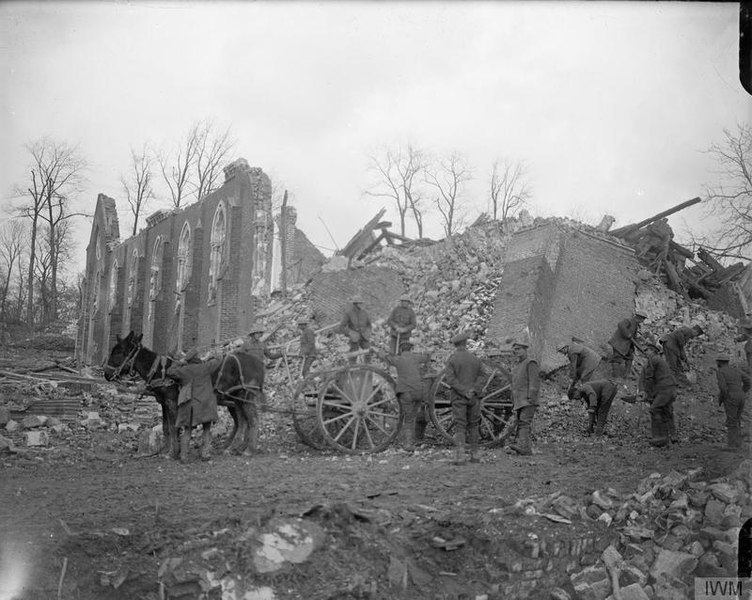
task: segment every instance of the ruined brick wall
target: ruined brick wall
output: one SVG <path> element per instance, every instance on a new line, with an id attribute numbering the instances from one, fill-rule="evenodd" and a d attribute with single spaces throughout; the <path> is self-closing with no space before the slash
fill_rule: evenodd
<path id="1" fill-rule="evenodd" d="M 349 307 L 352 296 L 358 294 L 364 298 L 364 306 L 373 321 L 388 317 L 391 311 L 398 303 L 400 295 L 405 293 L 405 287 L 399 272 L 383 267 L 366 267 L 366 268 L 328 272 L 321 272 L 314 276 L 310 286 L 312 308 L 317 322 L 327 325 L 339 322 L 345 310 Z"/>
<path id="2" fill-rule="evenodd" d="M 556 352 L 556 348 L 569 341 L 572 335 L 580 336 L 587 344 L 595 349 L 606 343 L 613 333 L 618 321 L 632 315 L 635 309 L 635 292 L 637 276 L 640 266 L 631 250 L 571 229 L 562 236 L 563 244 L 556 271 L 556 279 L 549 318 L 545 333 L 545 341 L 540 358 L 542 367 L 547 371 L 567 363 L 565 357 Z"/>
<path id="3" fill-rule="evenodd" d="M 242 334 L 254 320 L 256 308 L 255 296 L 269 293 L 273 228 L 271 218 L 271 183 L 261 169 L 249 167 L 241 158 L 225 168 L 225 185 L 201 200 L 161 219 L 155 219 L 137 235 L 120 243 L 112 243 L 96 258 L 97 240 L 102 240 L 102 226 L 111 216 L 108 211 L 114 210 L 114 200 L 98 201 L 90 245 L 87 251 L 86 291 L 79 328 L 82 340 L 80 356 L 87 362 L 99 362 L 108 354 L 117 334 L 125 335 L 131 330 L 144 334 L 144 343 L 158 352 L 173 352 L 193 346 L 203 347 Z M 226 217 L 225 238 L 216 286 L 209 286 L 212 249 L 211 229 L 215 218 L 222 210 Z M 178 244 L 185 226 L 189 232 L 191 260 L 187 285 L 177 290 Z M 118 277 L 113 279 L 110 273 L 115 261 L 118 265 Z M 154 259 L 157 241 L 161 241 L 161 254 Z M 139 260 L 132 261 L 134 250 Z"/>
<path id="4" fill-rule="evenodd" d="M 494 305 L 494 312 L 488 327 L 488 342 L 503 346 L 505 338 L 519 336 L 526 328 L 529 332 L 532 354 L 546 372 L 566 364 L 566 358 L 556 352 L 556 348 L 570 340 L 572 335 L 582 337 L 590 346 L 597 348 L 609 339 L 618 321 L 632 314 L 634 310 L 635 285 L 639 265 L 632 250 L 617 243 L 575 229 L 554 224 L 545 225 L 521 231 L 512 236 L 507 248 L 504 272 Z"/>

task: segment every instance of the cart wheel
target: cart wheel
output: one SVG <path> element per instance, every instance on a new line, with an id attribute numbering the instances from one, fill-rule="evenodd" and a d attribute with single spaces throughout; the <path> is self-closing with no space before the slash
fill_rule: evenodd
<path id="1" fill-rule="evenodd" d="M 398 435 L 402 421 L 402 411 L 394 389 L 394 384 L 387 371 L 365 364 L 349 366 L 331 375 L 320 387 L 318 401 L 318 418 L 325 440 L 334 448 L 349 453 L 373 453 L 383 451 Z"/>
<path id="2" fill-rule="evenodd" d="M 505 430 L 512 418 L 513 413 L 511 395 L 511 376 L 506 370 L 497 368 L 486 380 L 480 394 L 481 404 L 480 445 L 486 447 L 494 446 L 502 442 Z M 441 435 L 446 441 L 453 442 L 455 425 L 452 413 L 450 387 L 446 382 L 443 372 L 436 379 L 432 387 L 428 405 L 430 418 Z"/>
<path id="3" fill-rule="evenodd" d="M 292 415 L 294 428 L 302 442 L 311 447 L 320 450 L 326 449 L 327 445 L 323 433 L 318 416 L 317 405 L 321 375 L 314 373 L 309 373 L 296 387 L 293 393 L 292 404 Z"/>

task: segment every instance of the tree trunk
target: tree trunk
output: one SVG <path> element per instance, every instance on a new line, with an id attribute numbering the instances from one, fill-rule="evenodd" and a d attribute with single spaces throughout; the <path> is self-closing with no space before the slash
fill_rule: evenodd
<path id="1" fill-rule="evenodd" d="M 27 326 L 30 334 L 33 333 L 34 319 L 33 311 L 34 285 L 34 272 L 36 256 L 37 217 L 36 215 L 32 218 L 31 237 L 30 242 L 28 276 L 27 301 Z"/>

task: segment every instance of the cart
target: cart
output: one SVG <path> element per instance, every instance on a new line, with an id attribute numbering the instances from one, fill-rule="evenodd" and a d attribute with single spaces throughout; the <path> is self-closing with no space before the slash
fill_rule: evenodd
<path id="1" fill-rule="evenodd" d="M 511 372 L 508 365 L 509 355 L 500 353 L 488 357 L 483 362 L 483 374 L 476 387 L 481 404 L 480 445 L 486 447 L 501 445 L 510 433 L 513 414 L 513 402 L 511 396 Z M 451 399 L 451 387 L 446 383 L 444 371 L 438 373 L 432 385 L 427 404 L 429 416 L 441 437 L 448 442 L 453 442 L 455 425 L 452 414 Z"/>
<path id="2" fill-rule="evenodd" d="M 309 373 L 293 390 L 292 413 L 294 428 L 302 441 L 313 448 L 322 449 L 331 448 L 351 454 L 376 453 L 384 450 L 398 437 L 402 422 L 402 410 L 396 394 L 394 382 L 388 372 L 378 366 L 362 362 L 357 362 Z M 345 355 L 352 358 L 362 352 Z"/>

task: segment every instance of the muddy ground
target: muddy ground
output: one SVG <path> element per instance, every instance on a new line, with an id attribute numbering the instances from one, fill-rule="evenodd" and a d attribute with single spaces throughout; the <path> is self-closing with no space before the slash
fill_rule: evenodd
<path id="1" fill-rule="evenodd" d="M 513 508 L 517 500 L 560 492 L 578 498 L 608 486 L 625 496 L 635 491 L 640 480 L 652 473 L 702 467 L 708 479 L 723 475 L 737 467 L 743 456 L 720 451 L 723 431 L 720 412 L 713 410 L 697 418 L 684 414 L 685 440 L 669 449 L 650 449 L 645 432 L 623 415 L 615 421 L 611 436 L 597 442 L 579 432 L 582 414 L 573 414 L 563 435 L 539 434 L 534 457 L 512 457 L 500 449 L 484 450 L 480 464 L 451 465 L 449 448 L 436 441 L 411 454 L 392 449 L 374 456 L 351 456 L 315 451 L 297 441 L 292 427 L 266 427 L 262 451 L 254 456 L 216 456 L 207 462 L 176 463 L 162 456 L 136 457 L 136 435 L 72 427 L 73 434 L 52 438 L 49 446 L 0 456 L 0 599 L 34 600 L 52 598 L 94 600 L 105 598 L 150 599 L 177 597 L 295 599 L 374 598 L 501 599 L 514 557 L 500 557 L 488 551 L 494 536 L 554 535 L 563 540 L 582 535 L 583 525 L 596 537 L 617 534 L 598 521 L 576 526 L 528 516 Z M 259 573 L 250 554 L 255 534 L 282 520 L 300 516 L 320 527 L 319 547 L 300 562 L 271 573 Z M 566 586 L 568 573 L 557 570 L 543 574 L 531 598 L 547 598 L 553 586 Z M 238 587 L 234 596 L 196 575 L 200 572 L 235 578 Z M 701 426 L 703 435 L 688 435 Z"/>

